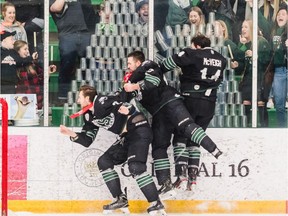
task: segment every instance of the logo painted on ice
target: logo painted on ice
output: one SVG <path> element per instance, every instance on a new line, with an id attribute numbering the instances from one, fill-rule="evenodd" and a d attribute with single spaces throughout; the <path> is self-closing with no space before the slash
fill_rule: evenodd
<path id="1" fill-rule="evenodd" d="M 89 187 L 97 187 L 104 184 L 104 182 L 101 174 L 97 164 L 98 158 L 104 153 L 101 150 L 93 148 L 94 149 L 88 149 L 82 152 L 76 159 L 74 166 L 75 175 L 81 183 Z"/>

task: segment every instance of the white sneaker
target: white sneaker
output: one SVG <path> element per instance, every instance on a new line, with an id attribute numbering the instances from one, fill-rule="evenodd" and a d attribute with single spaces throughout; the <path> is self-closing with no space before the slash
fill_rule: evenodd
<path id="1" fill-rule="evenodd" d="M 288 109 L 288 101 L 286 101 L 285 108 Z"/>
<path id="2" fill-rule="evenodd" d="M 272 100 L 273 99 L 269 99 L 267 103 L 267 108 L 272 109 L 274 108 L 274 104 Z M 287 106 L 287 103 L 286 104 Z"/>

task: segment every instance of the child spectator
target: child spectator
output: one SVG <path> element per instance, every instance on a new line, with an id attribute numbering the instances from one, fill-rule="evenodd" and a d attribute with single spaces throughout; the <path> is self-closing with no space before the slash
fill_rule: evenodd
<path id="1" fill-rule="evenodd" d="M 1 45 L 1 75 L 0 80 L 1 78 L 0 93 L 3 94 L 15 94 L 16 92 L 17 82 L 16 67 L 20 66 L 24 66 L 28 64 L 32 61 L 32 57 L 30 55 L 26 58 L 21 58 L 16 51 L 15 51 L 13 46 L 15 41 L 14 36 L 17 32 L 0 31 Z"/>
<path id="2" fill-rule="evenodd" d="M 33 52 L 32 57 L 33 59 L 29 65 L 17 67 L 17 73 L 18 81 L 17 85 L 16 92 L 17 93 L 36 94 L 37 98 L 37 106 L 40 110 L 43 106 L 43 84 L 44 78 L 43 69 L 37 62 L 38 56 L 37 52 Z M 18 53 L 20 57 L 25 58 L 29 57 L 30 55 L 27 42 L 20 40 L 19 40 L 14 43 L 14 48 Z M 50 73 L 56 71 L 56 66 L 54 65 L 50 65 L 49 69 Z"/>
<path id="3" fill-rule="evenodd" d="M 16 11 L 16 20 L 20 22 L 23 26 L 25 29 L 27 36 L 29 48 L 30 53 L 34 52 L 37 50 L 39 56 L 38 59 L 38 63 L 42 65 L 43 67 L 43 61 L 44 56 L 43 51 L 43 43 L 44 15 L 44 0 L 31 0 L 27 1 L 19 0 L 8 0 L 15 5 Z"/>

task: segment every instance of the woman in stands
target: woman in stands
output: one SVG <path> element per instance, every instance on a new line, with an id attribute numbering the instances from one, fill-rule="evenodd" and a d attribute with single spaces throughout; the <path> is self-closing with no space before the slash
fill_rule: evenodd
<path id="1" fill-rule="evenodd" d="M 9 2 L 5 2 L 2 6 L 2 18 L 0 22 L 1 27 L 6 31 L 9 32 L 16 32 L 15 36 L 14 34 L 14 39 L 17 40 L 22 40 L 27 42 L 27 36 L 26 32 L 24 28 L 21 24 L 20 22 L 16 21 L 16 12 L 14 4 L 13 4 Z"/>
<path id="2" fill-rule="evenodd" d="M 249 125 L 251 118 L 252 94 L 252 59 L 253 29 L 253 25 L 252 20 L 245 20 L 242 24 L 242 28 L 240 37 L 240 41 L 238 45 L 239 49 L 245 52 L 245 58 L 238 60 L 239 68 L 242 72 L 242 79 L 239 85 L 239 90 L 242 94 L 242 98 Z M 265 79 L 265 71 L 270 61 L 271 49 L 268 41 L 258 32 L 258 56 L 257 65 L 258 69 L 257 80 L 257 102 L 259 117 L 259 122 L 261 127 L 268 127 L 268 117 L 267 106 L 266 108 L 269 93 L 271 88 L 271 81 Z"/>

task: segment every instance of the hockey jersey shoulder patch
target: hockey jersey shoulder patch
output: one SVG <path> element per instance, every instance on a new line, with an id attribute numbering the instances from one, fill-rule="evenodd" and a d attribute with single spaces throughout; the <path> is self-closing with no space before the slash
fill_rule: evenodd
<path id="1" fill-rule="evenodd" d="M 186 53 L 183 51 L 182 51 L 178 53 L 178 56 L 181 57 Z"/>

